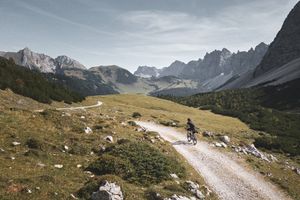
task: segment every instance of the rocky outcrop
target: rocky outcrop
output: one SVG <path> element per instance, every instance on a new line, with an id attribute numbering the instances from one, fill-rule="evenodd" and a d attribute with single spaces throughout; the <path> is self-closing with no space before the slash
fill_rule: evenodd
<path id="1" fill-rule="evenodd" d="M 124 199 L 123 194 L 121 190 L 121 187 L 119 186 L 115 183 L 111 183 L 107 181 L 105 181 L 102 186 L 101 185 L 98 191 L 93 193 L 91 197 L 92 200 L 122 200 Z"/>
<path id="2" fill-rule="evenodd" d="M 160 71 L 162 70 L 156 68 L 156 67 L 140 66 L 139 66 L 137 70 L 134 73 L 134 75 L 140 77 L 145 78 L 158 77 L 160 75 Z"/>
<path id="3" fill-rule="evenodd" d="M 290 12 L 283 25 L 281 29 L 274 40 L 270 45 L 269 49 L 264 57 L 262 61 L 256 69 L 253 76 L 258 77 L 273 69 L 278 68 L 286 64 L 295 59 L 300 58 L 300 2 L 298 2 L 291 12 Z"/>
<path id="4" fill-rule="evenodd" d="M 199 59 L 198 61 L 193 61 L 189 62 L 182 72 L 181 77 L 185 78 L 194 79 L 200 80 L 200 82 L 209 80 L 221 75 L 222 77 L 231 73 L 231 77 L 244 73 L 255 68 L 260 63 L 268 48 L 269 47 L 265 43 L 261 43 L 254 48 L 252 48 L 248 51 L 239 51 L 236 53 L 232 53 L 228 50 L 224 48 L 222 51 L 218 50 L 206 54 L 203 60 Z"/>

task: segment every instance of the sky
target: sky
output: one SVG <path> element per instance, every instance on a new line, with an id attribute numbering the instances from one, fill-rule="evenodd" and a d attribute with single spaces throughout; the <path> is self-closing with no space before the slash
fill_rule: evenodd
<path id="1" fill-rule="evenodd" d="M 159 68 L 168 66 L 175 60 L 187 62 L 201 58 L 208 52 L 218 49 L 226 48 L 233 52 L 247 50 L 262 42 L 271 43 L 280 29 L 285 18 L 299 0 L 0 0 L 0 51 L 17 51 L 26 47 L 36 52 L 43 53 L 55 57 L 59 55 L 66 55 L 77 60 L 89 68 L 95 66 L 116 64 L 133 72 L 139 66 L 155 66 Z"/>

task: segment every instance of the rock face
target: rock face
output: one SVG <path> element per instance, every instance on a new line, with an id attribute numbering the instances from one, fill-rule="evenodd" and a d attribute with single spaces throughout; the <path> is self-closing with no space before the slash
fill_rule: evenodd
<path id="1" fill-rule="evenodd" d="M 275 68 L 278 68 L 291 61 L 295 59 L 300 58 L 300 2 L 298 2 L 291 12 L 290 12 L 283 25 L 281 29 L 274 40 L 270 45 L 269 49 L 264 57 L 262 61 L 256 69 L 253 77 L 257 77 Z"/>
<path id="2" fill-rule="evenodd" d="M 186 64 L 180 61 L 176 60 L 176 61 L 172 63 L 169 67 L 166 67 L 162 69 L 159 75 L 159 77 L 169 76 L 173 76 L 180 77 L 181 74 L 183 70 L 186 66 Z"/>
<path id="3" fill-rule="evenodd" d="M 156 68 L 156 67 L 140 66 L 139 66 L 137 70 L 134 73 L 135 76 L 138 76 L 144 78 L 158 77 L 160 75 L 160 71 L 162 70 Z"/>
<path id="4" fill-rule="evenodd" d="M 99 191 L 93 193 L 91 197 L 92 200 L 122 200 L 124 199 L 123 196 L 120 186 L 116 185 L 116 183 L 111 183 L 107 181 L 101 186 L 100 185 Z"/>
<path id="5" fill-rule="evenodd" d="M 228 74 L 232 74 L 230 78 L 236 75 L 244 73 L 255 68 L 260 63 L 268 48 L 268 45 L 264 44 L 265 43 L 261 43 L 255 47 L 255 49 L 252 48 L 248 51 L 239 51 L 236 53 L 232 53 L 228 50 L 224 48 L 222 51 L 216 50 L 210 53 L 206 54 L 203 60 L 199 59 L 198 61 L 193 61 L 189 62 L 182 72 L 181 77 L 186 78 L 193 79 L 197 79 L 201 81 L 205 81 L 221 75 L 222 77 Z"/>
<path id="6" fill-rule="evenodd" d="M 180 61 L 176 61 L 172 63 L 169 67 L 158 69 L 154 67 L 141 67 L 134 73 L 138 76 L 147 77 L 154 77 L 161 78 L 169 76 L 177 77 L 181 79 L 188 79 L 196 81 L 199 83 L 196 89 L 183 93 L 183 95 L 195 94 L 196 93 L 213 91 L 223 85 L 227 82 L 245 73 L 255 69 L 259 64 L 268 49 L 268 45 L 261 43 L 254 48 L 252 48 L 248 51 L 239 51 L 236 53 L 231 52 L 225 48 L 221 50 L 216 50 L 212 52 L 205 55 L 203 59 L 192 61 L 186 64 Z M 165 94 L 182 93 L 180 90 L 188 91 L 186 88 L 182 89 L 178 87 L 176 88 L 168 88 L 157 94 Z"/>
<path id="7" fill-rule="evenodd" d="M 45 73 L 55 73 L 60 70 L 63 69 L 68 68 L 85 69 L 85 67 L 77 61 L 74 60 L 66 56 L 59 56 L 55 59 L 47 55 L 43 54 L 36 53 L 32 51 L 28 48 L 27 47 L 17 52 L 2 52 L 0 56 L 2 56 L 8 59 L 11 58 L 15 61 L 16 64 Z"/>
<path id="8" fill-rule="evenodd" d="M 80 69 L 86 69 L 84 65 L 83 65 L 77 61 L 66 56 L 59 56 L 55 59 L 56 63 L 56 72 L 57 70 L 66 69 L 75 69 L 73 68 Z"/>

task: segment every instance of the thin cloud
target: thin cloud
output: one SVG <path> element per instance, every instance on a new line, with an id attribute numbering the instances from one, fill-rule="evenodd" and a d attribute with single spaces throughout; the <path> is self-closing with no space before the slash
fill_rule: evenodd
<path id="1" fill-rule="evenodd" d="M 101 30 L 93 27 L 86 24 L 76 22 L 66 18 L 59 16 L 55 14 L 42 9 L 35 6 L 30 5 L 23 2 L 20 2 L 19 5 L 26 9 L 43 16 L 48 17 L 60 22 L 75 26 L 79 28 L 80 28 L 91 31 L 98 34 L 103 34 L 109 36 L 115 36 L 117 35 L 111 32 Z"/>

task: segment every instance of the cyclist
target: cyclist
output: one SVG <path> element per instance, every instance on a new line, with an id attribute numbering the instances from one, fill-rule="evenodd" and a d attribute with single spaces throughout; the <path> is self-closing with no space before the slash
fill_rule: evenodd
<path id="1" fill-rule="evenodd" d="M 197 133 L 195 125 L 193 123 L 189 117 L 187 120 L 187 138 L 189 142 L 192 141 L 195 146 L 197 142 L 197 140 L 195 134 L 196 133 Z"/>
<path id="2" fill-rule="evenodd" d="M 189 117 L 187 120 L 187 131 L 189 131 L 193 133 L 193 134 L 196 133 L 196 129 L 194 128 L 196 128 L 191 119 Z"/>

